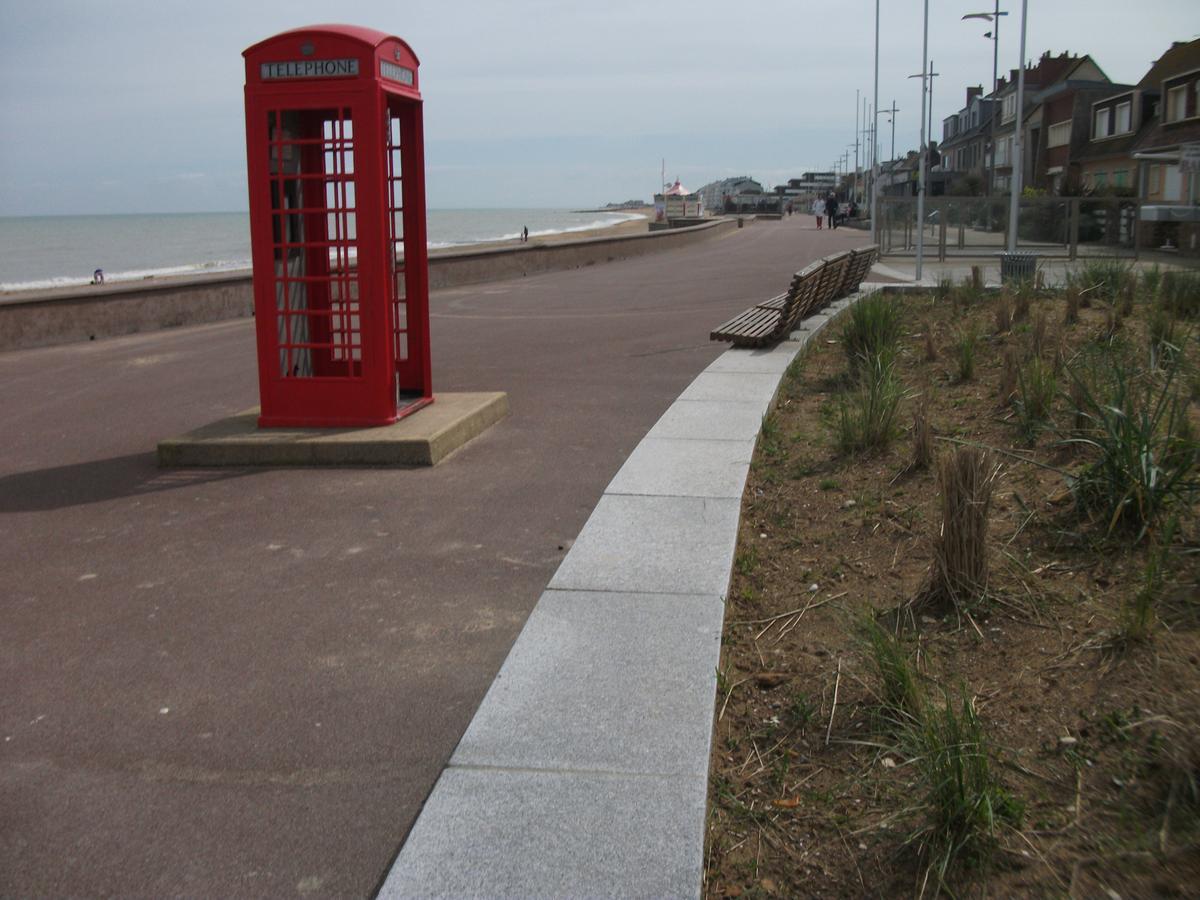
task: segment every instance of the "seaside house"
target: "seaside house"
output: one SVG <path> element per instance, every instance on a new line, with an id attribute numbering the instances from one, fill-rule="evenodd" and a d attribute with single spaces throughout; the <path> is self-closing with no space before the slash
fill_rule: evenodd
<path id="1" fill-rule="evenodd" d="M 943 121 L 942 141 L 939 148 L 941 156 L 940 170 L 948 176 L 949 193 L 961 195 L 985 192 L 987 183 L 986 167 L 991 130 L 993 99 L 983 96 L 982 86 L 967 87 L 965 106 Z"/>
<path id="2" fill-rule="evenodd" d="M 1122 87 L 1092 101 L 1088 126 L 1090 139 L 1078 154 L 1080 187 L 1085 193 L 1092 194 L 1122 189 L 1137 190 L 1138 162 L 1133 155 L 1138 143 L 1146 137 L 1156 121 L 1156 109 L 1159 95 L 1157 90 L 1147 90 L 1140 84 L 1134 88 Z"/>
<path id="3" fill-rule="evenodd" d="M 1043 117 L 1042 102 L 1037 97 L 1073 72 L 1078 80 L 1109 82 L 1107 76 L 1087 57 L 1071 56 L 1067 51 L 1054 57 L 1047 50 L 1036 64 L 1025 69 L 1024 107 L 1019 113 L 1016 107 L 1017 100 L 1018 72 L 1012 69 L 1008 79 L 1001 79 L 994 94 L 998 117 L 995 133 L 995 178 L 992 193 L 1007 193 L 1013 180 L 1014 143 L 1017 125 L 1023 129 L 1022 136 L 1027 151 L 1023 155 L 1022 185 L 1031 184 L 1039 162 L 1036 148 L 1040 147 Z"/>
<path id="4" fill-rule="evenodd" d="M 1199 39 L 1188 42 L 1177 42 L 1155 62 L 1138 86 L 1143 105 L 1149 105 L 1151 115 L 1134 143 L 1133 156 L 1138 163 L 1139 193 L 1143 201 L 1139 239 L 1140 246 L 1176 249 L 1181 252 L 1200 255 L 1200 174 L 1196 170 L 1195 154 L 1200 154 L 1200 43 Z M 1190 167 L 1184 160 L 1188 153 L 1193 154 Z"/>
<path id="5" fill-rule="evenodd" d="M 1027 125 L 1029 164 L 1027 185 L 1054 195 L 1078 192 L 1082 167 L 1080 156 L 1089 145 L 1092 133 L 1094 103 L 1113 94 L 1114 90 L 1126 91 L 1132 89 L 1132 85 L 1114 85 L 1090 56 L 1083 56 L 1064 75 L 1034 95 L 1032 109 L 1026 119 Z"/>

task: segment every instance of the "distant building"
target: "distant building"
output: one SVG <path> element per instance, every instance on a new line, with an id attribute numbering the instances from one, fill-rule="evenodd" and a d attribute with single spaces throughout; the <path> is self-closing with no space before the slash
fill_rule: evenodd
<path id="1" fill-rule="evenodd" d="M 744 208 L 750 210 L 757 208 L 759 201 L 763 198 L 764 190 L 762 184 L 748 176 L 738 176 L 709 183 L 698 190 L 705 209 L 719 214 L 730 209 Z"/>
<path id="2" fill-rule="evenodd" d="M 951 177 L 951 183 L 966 185 L 969 178 L 973 178 L 981 193 L 985 189 L 988 175 L 987 168 L 991 129 L 993 100 L 983 96 L 983 86 L 967 87 L 965 106 L 956 113 L 943 120 L 942 142 L 939 146 L 940 158 L 940 170 Z"/>
<path id="3" fill-rule="evenodd" d="M 673 185 L 654 197 L 655 207 L 655 222 L 661 224 L 683 219 L 701 217 L 704 213 L 704 204 L 700 193 L 689 192 L 677 179 Z"/>
<path id="4" fill-rule="evenodd" d="M 837 177 L 835 172 L 831 171 L 824 172 L 805 172 L 798 178 L 789 179 L 786 185 L 779 185 L 775 187 L 775 193 L 786 201 L 792 201 L 798 205 L 809 205 L 814 198 L 827 196 L 828 193 L 837 189 Z"/>
<path id="5" fill-rule="evenodd" d="M 1064 163 L 1058 166 L 1047 166 L 1046 144 L 1054 140 L 1056 147 L 1069 145 L 1072 119 L 1076 108 L 1075 93 L 1082 88 L 1098 94 L 1111 87 L 1111 81 L 1089 56 L 1073 56 L 1066 52 L 1054 57 L 1046 51 L 1035 65 L 1025 69 L 1024 109 L 1016 110 L 1018 71 L 1012 70 L 1008 79 L 1002 79 L 994 96 L 1000 112 L 996 128 L 995 193 L 1008 193 L 1013 179 L 1014 141 L 1017 126 L 1021 127 L 1024 147 L 1021 178 L 1023 186 L 1053 186 L 1054 176 L 1065 175 L 1068 167 Z M 1060 103 L 1048 111 L 1044 105 L 1056 93 L 1060 95 Z M 1054 154 L 1056 159 L 1069 157 L 1069 151 Z M 1052 138 L 1048 133 L 1051 125 L 1059 125 Z M 1044 122 L 1048 112 L 1053 122 Z M 1057 144 L 1066 136 L 1068 144 Z M 1062 169 L 1051 174 L 1050 168 Z"/>

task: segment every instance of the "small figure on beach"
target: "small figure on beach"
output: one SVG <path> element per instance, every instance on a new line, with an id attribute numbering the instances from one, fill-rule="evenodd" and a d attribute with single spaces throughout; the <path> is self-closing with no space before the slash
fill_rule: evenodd
<path id="1" fill-rule="evenodd" d="M 104 274 L 102 269 L 98 268 L 94 270 L 92 284 L 96 285 L 100 285 L 104 284 Z"/>
<path id="2" fill-rule="evenodd" d="M 825 202 L 818 197 L 814 199 L 811 210 L 816 219 L 816 224 L 817 230 L 821 230 L 825 207 Z"/>
<path id="3" fill-rule="evenodd" d="M 528 242 L 529 235 L 529 231 L 527 226 L 523 227 L 521 241 L 524 242 Z"/>
<path id="4" fill-rule="evenodd" d="M 828 219 L 831 230 L 835 230 L 837 226 L 838 202 L 834 193 L 830 192 L 825 202 L 825 212 Z"/>

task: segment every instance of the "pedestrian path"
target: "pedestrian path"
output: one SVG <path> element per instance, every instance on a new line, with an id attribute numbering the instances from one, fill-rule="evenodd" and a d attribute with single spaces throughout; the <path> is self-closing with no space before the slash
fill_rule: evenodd
<path id="1" fill-rule="evenodd" d="M 544 592 L 431 794 L 381 890 L 379 897 L 698 897 L 701 891 L 709 755 L 724 606 L 735 553 L 741 498 L 759 430 L 791 362 L 836 314 L 875 288 L 865 284 L 861 292 L 804 321 L 789 340 L 770 350 L 728 350 L 700 374 L 653 426 L 613 479 Z"/>

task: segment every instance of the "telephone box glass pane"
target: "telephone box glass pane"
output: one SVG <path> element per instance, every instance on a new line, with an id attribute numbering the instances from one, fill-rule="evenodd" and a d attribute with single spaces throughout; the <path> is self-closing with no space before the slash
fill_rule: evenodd
<path id="1" fill-rule="evenodd" d="M 386 124 L 387 141 L 389 246 L 392 271 L 391 293 L 394 357 L 398 364 L 409 359 L 406 280 L 404 262 L 404 245 L 403 172 L 401 157 L 402 136 L 401 121 L 389 107 Z"/>
<path id="2" fill-rule="evenodd" d="M 359 377 L 363 373 L 358 274 L 354 267 L 357 251 L 353 124 L 349 108 L 313 110 L 276 110 L 268 113 L 268 143 L 274 259 L 273 269 L 279 373 L 283 378 L 334 378 Z"/>

